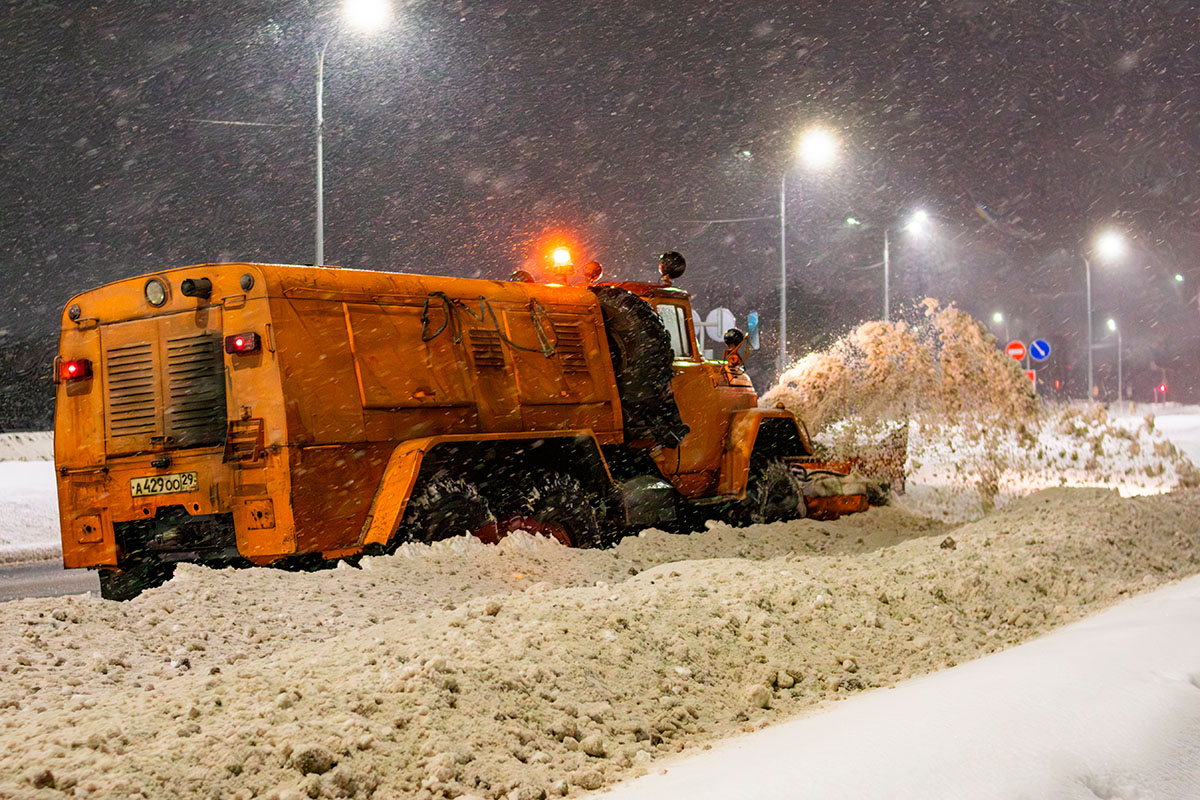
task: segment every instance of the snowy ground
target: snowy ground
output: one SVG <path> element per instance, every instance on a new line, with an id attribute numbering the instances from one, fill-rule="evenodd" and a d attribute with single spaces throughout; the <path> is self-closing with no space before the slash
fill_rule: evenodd
<path id="1" fill-rule="evenodd" d="M 1193 577 L 1018 647 L 899 685 L 892 691 L 873 692 L 849 699 L 828 711 L 723 742 L 710 751 L 662 763 L 653 775 L 628 783 L 603 796 L 612 800 L 658 800 L 662 798 L 913 798 L 1031 798 L 1136 800 L 1140 798 L 1195 798 L 1200 796 L 1200 609 L 1200 578 Z"/>
<path id="2" fill-rule="evenodd" d="M 688 538 L 649 531 L 607 551 L 576 551 L 518 534 L 497 548 L 462 538 L 315 574 L 182 567 L 175 581 L 122 605 L 89 596 L 13 601 L 0 609 L 0 797 L 477 797 L 522 800 L 579 794 L 647 774 L 613 792 L 619 797 L 1019 797 L 1192 798 L 1200 796 L 1200 648 L 1194 635 L 1200 615 L 1200 491 L 1168 491 L 1188 469 L 1162 434 L 1169 430 L 1185 453 L 1200 444 L 1200 409 L 1186 409 L 1146 424 L 1141 409 L 1112 421 L 1058 419 L 1037 438 L 1042 451 L 1070 448 L 1079 455 L 1015 463 L 992 512 L 978 518 L 978 490 L 966 473 L 915 485 L 909 501 L 830 523 L 809 521 L 736 529 L 719 524 Z M 0 519 L 13 520 L 26 508 L 25 545 L 53 545 L 58 536 L 49 463 L 0 463 Z M 1096 463 L 1069 478 L 1123 489 L 1056 488 L 1053 472 L 1092 456 Z M 22 458 L 48 455 L 49 437 L 0 442 Z M 931 515 L 914 514 L 923 486 L 937 502 Z M 939 451 L 944 465 L 966 456 L 951 442 Z M 1040 480 L 1053 488 L 1023 497 Z"/>

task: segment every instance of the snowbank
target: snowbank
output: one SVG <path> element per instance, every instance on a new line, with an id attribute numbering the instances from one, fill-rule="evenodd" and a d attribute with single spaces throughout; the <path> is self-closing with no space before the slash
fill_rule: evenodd
<path id="1" fill-rule="evenodd" d="M 83 797 L 193 796 L 262 797 L 371 796 L 532 798 L 592 790 L 645 770 L 659 759 L 850 696 L 1000 651 L 1136 593 L 1197 572 L 1198 492 L 1127 498 L 1110 491 L 1054 489 L 1012 503 L 982 520 L 957 527 L 886 508 L 828 523 L 805 521 L 735 530 L 719 524 L 689 538 L 648 531 L 608 551 L 576 551 L 518 534 L 497 548 L 462 538 L 316 574 L 183 568 L 171 583 L 122 605 L 87 596 L 8 602 L 0 631 L 0 794 L 70 792 Z"/>
<path id="2" fill-rule="evenodd" d="M 1168 438 L 1168 430 L 1200 445 L 1200 415 L 1157 417 L 1153 415 L 1111 417 L 1102 407 L 1054 407 L 1019 428 L 982 430 L 969 424 L 943 426 L 914 422 L 909 427 L 906 495 L 896 502 L 914 513 L 940 519 L 959 521 L 978 518 L 992 509 L 1039 490 L 1057 486 L 1114 488 L 1126 495 L 1159 493 L 1200 484 L 1200 473 L 1182 449 Z"/>
<path id="3" fill-rule="evenodd" d="M 663 798 L 889 798 L 896 800 L 939 798 L 1053 798 L 1087 800 L 1098 798 L 1196 798 L 1200 794 L 1200 641 L 1200 579 L 1193 577 L 1027 644 L 881 692 L 851 698 L 832 711 L 719 744 L 712 751 L 665 762 L 657 772 L 604 795 L 611 800 L 659 800 Z"/>
<path id="4" fill-rule="evenodd" d="M 35 431 L 37 432 L 0 433 L 0 462 L 7 461 L 53 461 L 53 433 L 49 431 Z"/>
<path id="5" fill-rule="evenodd" d="M 53 463 L 49 461 L 0 461 L 0 564 L 61 557 L 61 545 L 57 497 Z"/>

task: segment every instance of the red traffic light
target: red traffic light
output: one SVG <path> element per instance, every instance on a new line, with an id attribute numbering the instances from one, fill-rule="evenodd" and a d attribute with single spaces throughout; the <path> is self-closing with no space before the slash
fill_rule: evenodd
<path id="1" fill-rule="evenodd" d="M 1167 390 L 1167 385 L 1164 383 L 1160 383 L 1158 387 L 1159 394 L 1165 394 Z"/>
<path id="2" fill-rule="evenodd" d="M 243 333 L 226 336 L 224 340 L 224 349 L 226 353 L 235 354 L 244 354 L 254 352 L 260 350 L 260 338 L 257 333 L 251 332 Z"/>
<path id="3" fill-rule="evenodd" d="M 63 361 L 59 363 L 58 376 L 59 380 L 76 380 L 91 377 L 92 373 L 91 362 L 87 359 L 78 359 L 74 360 Z"/>

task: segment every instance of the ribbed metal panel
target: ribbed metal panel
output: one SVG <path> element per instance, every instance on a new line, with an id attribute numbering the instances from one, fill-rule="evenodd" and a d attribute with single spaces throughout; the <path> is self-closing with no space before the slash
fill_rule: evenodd
<path id="1" fill-rule="evenodd" d="M 199 446 L 221 443 L 224 439 L 226 420 L 224 373 L 220 336 L 216 335 L 200 335 L 166 340 L 167 363 L 166 378 L 166 430 L 170 444 L 178 447 Z"/>
<path id="2" fill-rule="evenodd" d="M 502 343 L 499 331 L 488 329 L 473 329 L 468 332 L 468 337 L 474 362 L 476 368 L 504 368 L 505 364 Z"/>
<path id="3" fill-rule="evenodd" d="M 554 326 L 557 337 L 556 351 L 560 358 L 564 373 L 588 373 L 588 363 L 582 334 L 579 325 L 575 323 L 559 323 Z"/>
<path id="4" fill-rule="evenodd" d="M 156 432 L 157 422 L 157 412 L 155 400 L 155 381 L 153 351 L 150 343 L 135 344 L 110 348 L 106 355 L 106 371 L 111 435 L 116 436 L 130 436 L 152 434 Z"/>

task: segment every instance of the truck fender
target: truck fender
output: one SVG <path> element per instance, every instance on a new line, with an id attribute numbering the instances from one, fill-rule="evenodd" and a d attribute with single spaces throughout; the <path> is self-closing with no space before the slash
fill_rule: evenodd
<path id="1" fill-rule="evenodd" d="M 805 428 L 791 411 L 780 408 L 751 408 L 735 412 L 731 416 L 727 442 L 717 489 L 718 495 L 744 498 L 752 459 L 756 456 L 808 456 L 812 454 L 812 445 Z"/>
<path id="2" fill-rule="evenodd" d="M 392 452 L 362 528 L 358 543 L 359 547 L 370 544 L 387 545 L 400 522 L 416 482 L 424 456 L 439 437 L 425 437 L 400 443 Z"/>
<path id="3" fill-rule="evenodd" d="M 585 469 L 590 472 L 584 483 L 593 487 L 603 496 L 609 496 L 615 486 L 597 439 L 590 430 L 557 430 L 490 434 L 484 437 L 474 434 L 456 434 L 425 437 L 402 442 L 393 449 L 359 536 L 357 547 L 369 545 L 387 545 L 402 519 L 409 499 L 415 487 L 426 458 L 438 445 L 481 446 L 515 444 L 522 442 L 552 440 L 568 445 L 572 441 L 578 442 L 581 448 L 571 460 L 578 469 Z"/>

